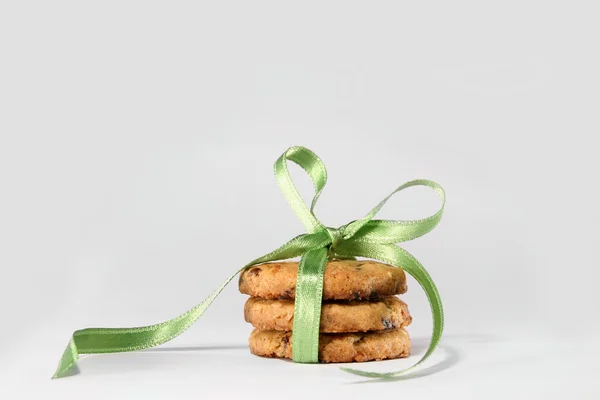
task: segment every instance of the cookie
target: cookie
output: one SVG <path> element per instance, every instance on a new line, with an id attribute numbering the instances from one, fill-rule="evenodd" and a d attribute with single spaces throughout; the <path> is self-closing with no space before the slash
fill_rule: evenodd
<path id="1" fill-rule="evenodd" d="M 407 357 L 410 353 L 410 339 L 408 333 L 402 328 L 397 329 L 364 333 L 321 333 L 319 340 L 319 361 L 326 363 L 351 362 L 359 362 Z M 287 358 L 292 359 L 292 332 L 269 330 L 261 330 L 255 329 L 251 334 L 249 340 L 250 351 L 254 354 L 265 357 Z"/>
<path id="2" fill-rule="evenodd" d="M 361 299 L 376 300 L 382 297 L 405 293 L 407 289 L 405 272 L 400 268 L 370 260 L 334 260 L 327 263 L 324 276 L 323 300 L 356 300 Z M 241 273 L 239 281 L 239 289 L 241 293 L 256 297 L 271 299 L 294 299 L 297 274 L 299 262 L 271 262 L 247 268 Z"/>
<path id="3" fill-rule="evenodd" d="M 412 321 L 407 305 L 397 297 L 390 296 L 377 301 L 333 301 L 323 302 L 321 310 L 320 331 L 329 333 L 342 332 L 361 332 L 394 329 L 409 325 Z M 281 300 L 263 299 L 255 297 L 250 297 L 245 304 L 244 313 L 245 320 L 250 323 L 256 328 L 263 330 L 291 331 L 293 326 L 294 306 L 294 300 Z"/>

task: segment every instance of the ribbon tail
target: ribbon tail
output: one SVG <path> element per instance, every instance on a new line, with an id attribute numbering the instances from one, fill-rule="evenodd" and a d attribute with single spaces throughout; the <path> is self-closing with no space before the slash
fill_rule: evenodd
<path id="1" fill-rule="evenodd" d="M 232 275 L 219 287 L 203 301 L 179 316 L 167 321 L 157 324 L 148 326 L 131 328 L 91 328 L 75 331 L 68 345 L 61 358 L 53 379 L 72 375 L 80 354 L 105 353 L 111 353 L 133 351 L 154 347 L 169 341 L 181 334 L 191 326 L 204 312 L 226 286 L 244 267 Z"/>
<path id="2" fill-rule="evenodd" d="M 107 353 L 113 353 L 140 350 L 157 346 L 167 342 L 178 336 L 194 324 L 221 292 L 239 272 L 253 265 L 265 262 L 298 257 L 311 249 L 323 247 L 327 244 L 328 237 L 325 232 L 315 234 L 297 236 L 277 249 L 247 264 L 231 276 L 203 301 L 179 316 L 167 321 L 154 325 L 132 328 L 91 328 L 75 331 L 67 347 L 62 356 L 53 378 L 59 378 L 71 375 L 76 372 L 74 369 L 80 354 Z"/>
<path id="3" fill-rule="evenodd" d="M 444 320 L 443 313 L 443 307 L 439 293 L 431 277 L 422 265 L 407 251 L 393 244 L 378 245 L 363 243 L 352 243 L 344 246 L 339 251 L 346 255 L 359 256 L 375 259 L 402 268 L 414 278 L 421 286 L 427 296 L 431 308 L 433 320 L 433 331 L 429 346 L 426 352 L 420 360 L 411 367 L 397 371 L 385 373 L 381 373 L 364 371 L 351 368 L 340 368 L 343 370 L 350 373 L 361 376 L 375 378 L 390 378 L 406 374 L 414 369 L 428 359 L 438 345 L 442 336 Z"/>

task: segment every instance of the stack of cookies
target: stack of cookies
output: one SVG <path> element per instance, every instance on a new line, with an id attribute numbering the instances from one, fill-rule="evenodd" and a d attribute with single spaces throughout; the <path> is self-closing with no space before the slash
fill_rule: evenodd
<path id="1" fill-rule="evenodd" d="M 324 362 L 359 362 L 406 357 L 410 352 L 410 338 L 404 327 L 410 324 L 412 320 L 406 304 L 395 295 L 406 293 L 406 275 L 402 269 L 370 260 L 334 260 L 328 262 L 325 268 L 319 342 L 319 361 Z M 245 320 L 255 326 L 249 340 L 250 351 L 255 355 L 291 359 L 295 292 L 298 262 L 272 262 L 245 269 L 240 277 L 239 286 L 240 292 L 251 296 L 246 302 L 244 312 Z"/>

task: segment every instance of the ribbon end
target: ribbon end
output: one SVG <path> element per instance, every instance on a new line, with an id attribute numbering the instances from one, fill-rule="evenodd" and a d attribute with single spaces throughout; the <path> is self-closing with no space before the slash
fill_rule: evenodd
<path id="1" fill-rule="evenodd" d="M 56 370 L 54 374 L 51 379 L 56 379 L 74 375 L 79 374 L 79 369 L 77 365 L 78 353 L 76 346 L 73 339 L 71 339 L 60 360 Z"/>
<path id="2" fill-rule="evenodd" d="M 377 378 L 384 379 L 393 377 L 397 375 L 397 373 L 381 373 L 364 371 L 350 368 L 346 368 L 342 367 L 341 370 L 355 375 L 372 378 Z"/>
<path id="3" fill-rule="evenodd" d="M 59 366 L 54 374 L 51 378 L 52 380 L 71 376 L 77 375 L 81 372 L 76 364 L 70 364 L 72 365 L 68 365 L 63 368 L 61 368 L 60 364 Z"/>

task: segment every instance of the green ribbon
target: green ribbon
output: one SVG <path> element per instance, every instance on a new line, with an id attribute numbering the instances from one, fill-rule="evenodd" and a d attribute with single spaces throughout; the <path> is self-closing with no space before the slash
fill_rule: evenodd
<path id="1" fill-rule="evenodd" d="M 139 350 L 154 347 L 167 342 L 184 332 L 200 317 L 229 282 L 244 269 L 257 264 L 301 256 L 297 278 L 292 343 L 293 361 L 303 363 L 318 363 L 319 332 L 324 270 L 328 259 L 344 259 L 362 257 L 378 260 L 403 269 L 416 279 L 427 295 L 433 315 L 433 333 L 428 349 L 422 358 L 410 368 L 388 373 L 376 373 L 347 368 L 341 369 L 360 376 L 379 378 L 387 378 L 407 373 L 426 360 L 433 352 L 441 339 L 443 328 L 443 309 L 438 291 L 430 276 L 421 264 L 409 253 L 395 244 L 422 236 L 432 230 L 440 222 L 446 197 L 441 186 L 429 180 L 413 180 L 398 187 L 364 217 L 337 228 L 325 227 L 314 215 L 315 205 L 326 183 L 327 177 L 325 166 L 316 154 L 305 147 L 290 147 L 275 163 L 275 176 L 282 192 L 297 216 L 309 232 L 296 237 L 274 251 L 252 261 L 233 274 L 219 287 L 203 301 L 178 317 L 155 325 L 132 328 L 91 328 L 75 331 L 63 355 L 53 378 L 60 378 L 70 374 L 78 359 L 79 354 L 112 353 Z M 432 188 L 442 199 L 442 206 L 434 215 L 423 219 L 406 221 L 377 220 L 373 219 L 390 197 L 396 193 L 412 186 L 424 186 Z M 297 164 L 305 170 L 312 180 L 316 193 L 309 208 L 303 201 L 293 183 L 287 168 L 287 160 Z"/>

